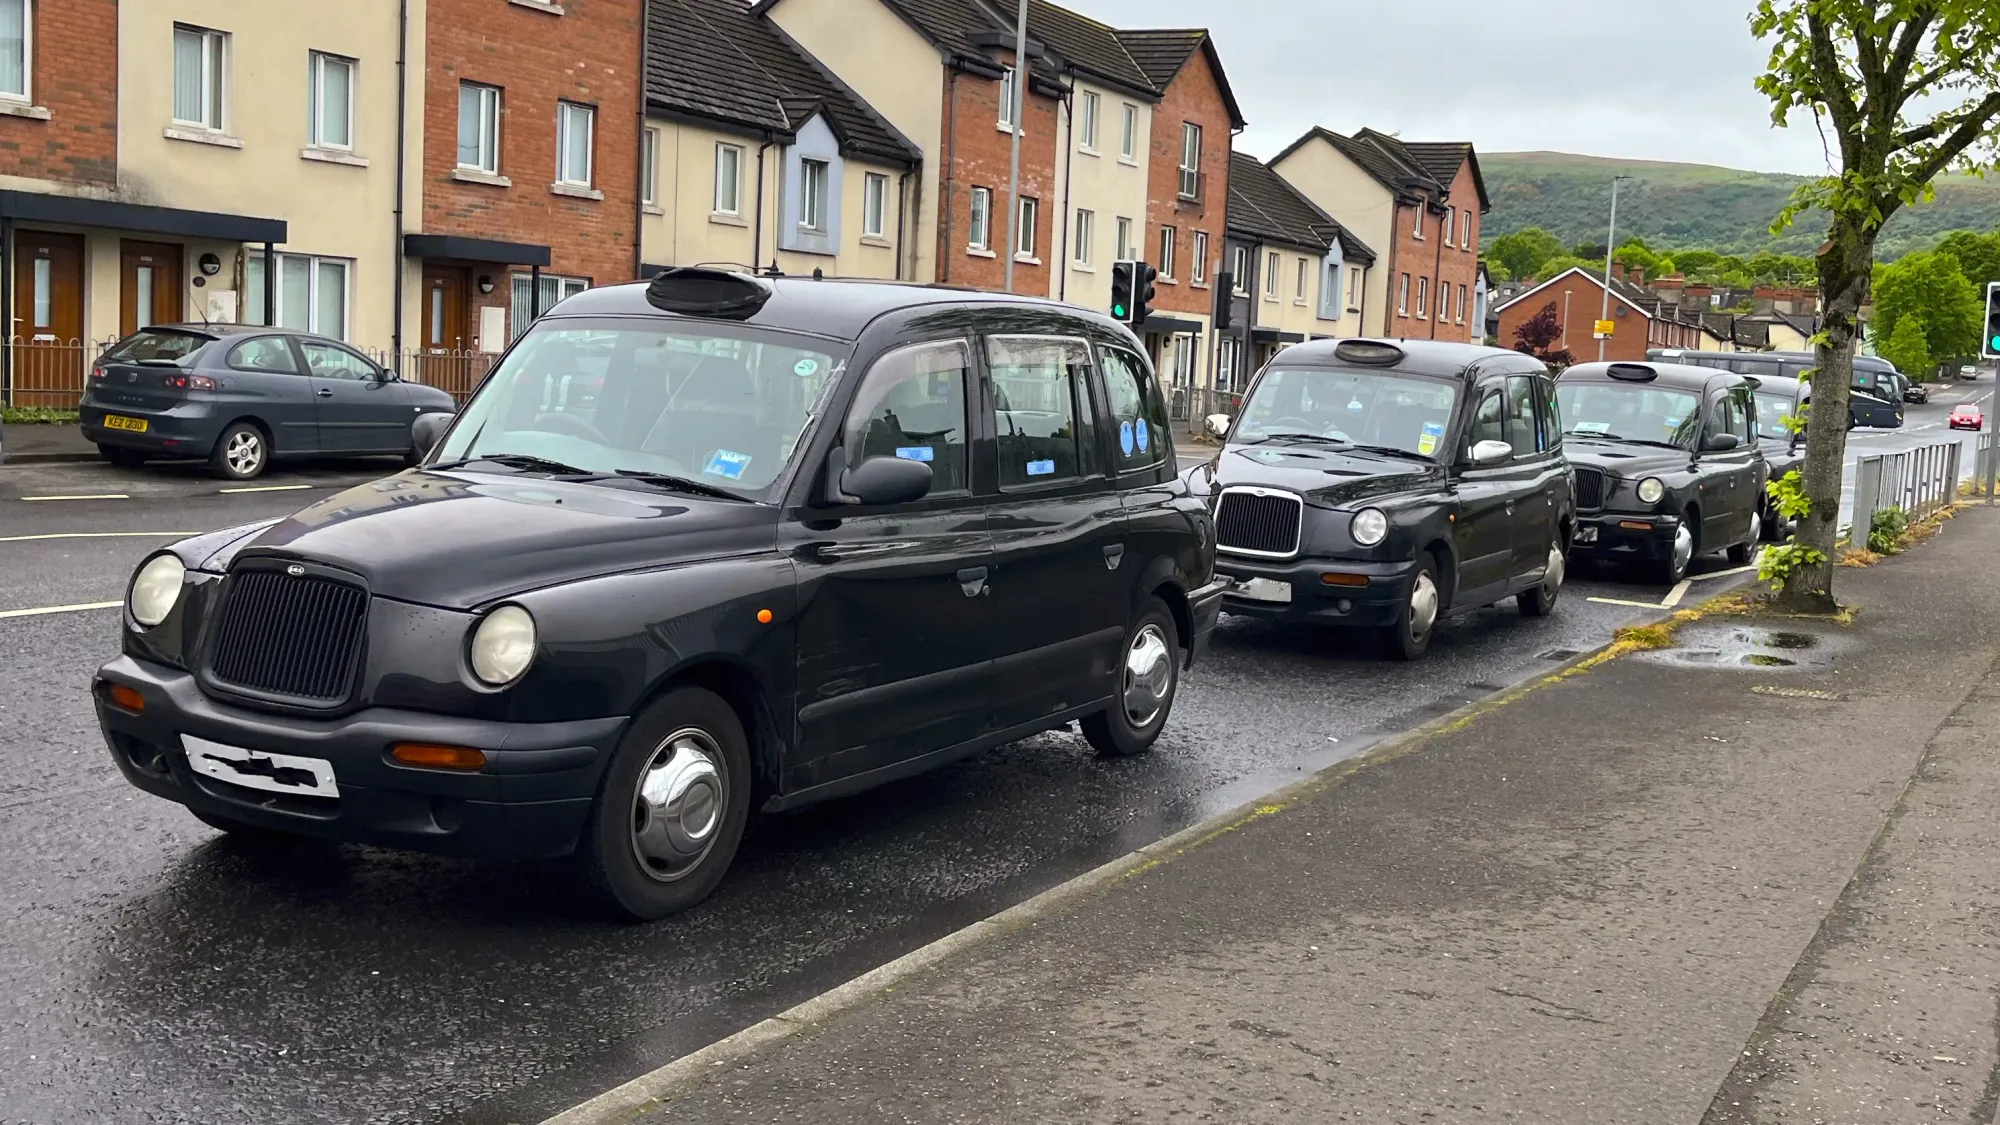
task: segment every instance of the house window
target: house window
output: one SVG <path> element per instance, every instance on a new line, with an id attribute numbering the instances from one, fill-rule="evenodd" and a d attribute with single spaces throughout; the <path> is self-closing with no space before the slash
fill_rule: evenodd
<path id="1" fill-rule="evenodd" d="M 726 215 L 739 215 L 741 210 L 740 190 L 743 149 L 736 145 L 717 143 L 716 150 L 714 188 L 714 212 Z"/>
<path id="2" fill-rule="evenodd" d="M 1275 252 L 1268 252 L 1265 261 L 1264 296 L 1270 300 L 1277 300 L 1279 293 L 1279 273 L 1281 265 L 1281 254 Z"/>
<path id="3" fill-rule="evenodd" d="M 1177 231 L 1175 227 L 1163 226 L 1160 232 L 1157 266 L 1159 277 L 1171 280 L 1175 277 L 1174 273 Z"/>
<path id="4" fill-rule="evenodd" d="M 826 230 L 826 203 L 829 168 L 828 161 L 806 159 L 801 161 L 801 173 L 798 221 L 799 228 L 820 233 Z"/>
<path id="5" fill-rule="evenodd" d="M 1122 124 L 1120 156 L 1127 161 L 1136 159 L 1136 146 L 1138 130 L 1138 107 L 1130 103 L 1122 105 Z"/>
<path id="6" fill-rule="evenodd" d="M 1238 353 L 1238 340 L 1233 336 L 1224 336 L 1219 340 L 1217 371 L 1217 390 L 1227 391 L 1232 390 L 1236 382 Z"/>
<path id="7" fill-rule="evenodd" d="M 1200 193 L 1201 126 L 1187 121 L 1183 126 L 1183 140 L 1179 176 L 1179 197 L 1186 199 L 1199 199 Z"/>
<path id="8" fill-rule="evenodd" d="M 1428 302 L 1429 284 L 1430 278 L 1417 278 L 1416 303 L 1416 310 L 1415 315 L 1421 319 L 1428 317 Z"/>
<path id="9" fill-rule="evenodd" d="M 1348 304 L 1348 310 L 1358 312 L 1362 286 L 1362 268 L 1357 266 L 1349 268 L 1348 274 L 1349 282 L 1347 294 Z"/>
<path id="10" fill-rule="evenodd" d="M 592 182 L 594 110 L 591 106 L 559 101 L 557 139 L 558 161 L 556 178 L 559 183 L 588 187 Z"/>
<path id="11" fill-rule="evenodd" d="M 1452 289 L 1451 282 L 1440 281 L 1439 295 L 1437 304 L 1438 320 L 1442 323 L 1449 320 Z"/>
<path id="12" fill-rule="evenodd" d="M 1337 263 L 1329 262 L 1325 264 L 1320 303 L 1320 317 L 1334 320 L 1339 315 L 1340 287 L 1340 268 Z"/>
<path id="13" fill-rule="evenodd" d="M 309 143 L 314 147 L 351 149 L 353 144 L 353 120 L 354 60 L 317 52 L 310 54 L 309 78 L 311 111 Z"/>
<path id="14" fill-rule="evenodd" d="M 1015 253 L 1018 258 L 1034 258 L 1036 250 L 1036 223 L 1038 202 L 1035 198 L 1023 197 L 1018 202 Z"/>
<path id="15" fill-rule="evenodd" d="M 0 98 L 24 102 L 31 101 L 30 74 L 32 59 L 30 0 L 0 0 Z"/>
<path id="16" fill-rule="evenodd" d="M 1304 305 L 1307 301 L 1308 291 L 1309 259 L 1301 258 L 1296 262 L 1295 302 Z"/>
<path id="17" fill-rule="evenodd" d="M 1460 227 L 1461 249 L 1472 249 L 1473 212 L 1468 209 L 1463 212 L 1463 221 Z"/>
<path id="18" fill-rule="evenodd" d="M 641 157 L 641 180 L 642 204 L 655 207 L 659 205 L 659 158 L 662 135 L 660 129 L 648 127 L 644 130 Z"/>
<path id="19" fill-rule="evenodd" d="M 1075 212 L 1073 259 L 1076 266 L 1089 267 L 1092 263 L 1094 232 L 1094 213 L 1089 210 L 1080 209 Z"/>
<path id="20" fill-rule="evenodd" d="M 885 236 L 886 222 L 886 196 L 888 179 L 886 175 L 867 173 L 864 180 L 863 213 L 863 236 L 881 238 Z"/>
<path id="21" fill-rule="evenodd" d="M 173 120 L 177 123 L 218 131 L 224 128 L 225 54 L 228 36 L 223 32 L 182 25 L 174 25 L 174 89 Z"/>
<path id="22" fill-rule="evenodd" d="M 1403 273 L 1400 278 L 1397 311 L 1399 315 L 1407 316 L 1409 312 L 1409 300 L 1411 284 L 1411 274 Z"/>
<path id="23" fill-rule="evenodd" d="M 970 249 L 985 250 L 990 248 L 991 189 L 982 187 L 971 188 L 970 205 L 970 219 L 968 229 L 968 245 Z"/>
<path id="24" fill-rule="evenodd" d="M 1448 247 L 1452 245 L 1454 238 L 1454 222 L 1457 211 L 1447 208 L 1441 219 L 1442 243 Z"/>
<path id="25" fill-rule="evenodd" d="M 1084 91 L 1079 95 L 1078 118 L 1078 129 L 1079 147 L 1086 151 L 1095 151 L 1097 144 L 1098 113 L 1100 97 L 1098 93 L 1091 91 Z"/>
<path id="26" fill-rule="evenodd" d="M 1194 285 L 1203 285 L 1207 283 L 1208 261 L 1208 248 L 1209 242 L 1207 232 L 1198 231 L 1193 234 L 1192 260 L 1190 266 L 1191 280 Z"/>
<path id="27" fill-rule="evenodd" d="M 1116 245 L 1116 260 L 1124 261 L 1133 259 L 1135 250 L 1133 235 L 1133 221 L 1125 217 L 1118 217 L 1115 223 Z"/>
<path id="28" fill-rule="evenodd" d="M 460 89 L 457 164 L 463 168 L 494 174 L 499 172 L 499 149 L 498 138 L 501 92 L 498 88 L 471 83 L 462 83 Z"/>
<path id="29" fill-rule="evenodd" d="M 1006 70 L 1001 82 L 999 98 L 998 123 L 1000 128 L 1010 130 L 1014 127 L 1014 112 L 1017 82 L 1015 69 L 1010 67 Z"/>
<path id="30" fill-rule="evenodd" d="M 540 277 L 540 302 L 530 302 L 534 294 L 533 275 L 515 272 L 511 280 L 510 338 L 517 338 L 528 329 L 536 318 L 536 311 L 545 314 L 559 302 L 590 287 L 588 279 L 544 274 Z"/>
<path id="31" fill-rule="evenodd" d="M 1248 296 L 1250 286 L 1249 271 L 1250 261 L 1247 247 L 1239 246 L 1234 248 L 1232 256 L 1232 290 L 1235 295 Z"/>
<path id="32" fill-rule="evenodd" d="M 347 338 L 351 260 L 290 254 L 277 254 L 276 317 L 271 320 L 265 307 L 265 255 L 258 253 L 246 257 L 244 323 L 299 329 L 339 339 Z"/>
<path id="33" fill-rule="evenodd" d="M 1467 292 L 1470 286 L 1460 286 L 1458 293 L 1458 302 L 1456 322 L 1462 324 L 1466 322 L 1467 310 Z"/>

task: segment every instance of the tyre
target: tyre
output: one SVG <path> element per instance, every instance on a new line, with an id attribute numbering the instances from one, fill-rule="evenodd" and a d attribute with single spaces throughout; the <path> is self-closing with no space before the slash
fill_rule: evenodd
<path id="1" fill-rule="evenodd" d="M 1728 547 L 1727 556 L 1731 564 L 1737 566 L 1747 565 L 1755 558 L 1759 544 L 1764 538 L 1763 518 L 1761 511 L 1753 511 L 1749 537 L 1746 541 Z"/>
<path id="2" fill-rule="evenodd" d="M 263 473 L 269 462 L 270 453 L 269 442 L 260 428 L 248 422 L 236 422 L 226 428 L 218 440 L 210 459 L 211 470 L 225 479 L 240 481 L 254 479 Z"/>
<path id="3" fill-rule="evenodd" d="M 1677 585 L 1686 576 L 1697 547 L 1694 528 L 1696 517 L 1688 512 L 1677 527 L 1672 546 L 1665 560 L 1652 564 L 1652 572 L 1654 580 L 1669 586 Z"/>
<path id="4" fill-rule="evenodd" d="M 1386 655 L 1393 660 L 1409 661 L 1418 659 L 1426 652 L 1442 609 L 1442 597 L 1437 575 L 1435 557 L 1425 553 L 1402 598 L 1395 622 L 1383 631 L 1383 645 Z"/>
<path id="5" fill-rule="evenodd" d="M 656 920 L 689 909 L 707 897 L 722 880 L 738 849 L 749 813 L 751 774 L 748 740 L 735 711 L 720 697 L 700 687 L 675 688 L 642 712 L 621 741 L 606 772 L 578 854 L 591 881 L 614 909 L 635 920 Z"/>
<path id="6" fill-rule="evenodd" d="M 228 834 L 233 838 L 247 844 L 270 846 L 288 846 L 303 842 L 306 838 L 296 834 L 251 824 L 223 815 L 190 808 L 189 812 L 197 819 L 210 827 Z"/>
<path id="7" fill-rule="evenodd" d="M 1566 557 L 1562 538 L 1558 536 L 1550 545 L 1543 582 L 1533 589 L 1523 592 L 1517 596 L 1517 602 L 1522 615 L 1533 618 L 1544 617 L 1553 612 L 1566 576 Z"/>
<path id="8" fill-rule="evenodd" d="M 144 451 L 107 444 L 99 444 L 97 448 L 103 459 L 111 465 L 121 468 L 138 468 L 146 462 L 147 457 Z"/>
<path id="9" fill-rule="evenodd" d="M 1088 743 L 1104 756 L 1130 757 L 1150 749 L 1167 722 L 1176 695 L 1181 661 L 1181 647 L 1173 617 L 1159 598 L 1149 597 L 1141 603 L 1126 633 L 1118 675 L 1118 695 L 1111 708 L 1084 718 L 1079 725 Z"/>

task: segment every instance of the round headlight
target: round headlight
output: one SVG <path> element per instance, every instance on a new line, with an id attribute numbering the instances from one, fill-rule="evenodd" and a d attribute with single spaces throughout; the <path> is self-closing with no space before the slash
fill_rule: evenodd
<path id="1" fill-rule="evenodd" d="M 1351 526 L 1351 534 L 1354 541 L 1361 546 L 1373 546 L 1382 542 L 1386 536 L 1388 528 L 1388 521 L 1386 515 L 1378 509 L 1370 508 L 1357 513 L 1353 518 Z"/>
<path id="2" fill-rule="evenodd" d="M 134 578 L 128 598 L 128 607 L 135 621 L 146 627 L 156 626 L 165 620 L 176 604 L 183 586 L 186 570 L 179 558 L 172 554 L 162 554 L 154 557 L 141 567 Z"/>
<path id="3" fill-rule="evenodd" d="M 1639 482 L 1636 493 L 1640 501 L 1650 504 L 1659 502 L 1665 494 L 1665 485 L 1659 478 L 1649 477 Z"/>
<path id="4" fill-rule="evenodd" d="M 470 648 L 471 666 L 476 676 L 488 685 L 503 686 L 513 682 L 525 673 L 533 659 L 536 645 L 536 629 L 533 619 L 524 608 L 507 604 L 487 614 L 475 628 Z"/>

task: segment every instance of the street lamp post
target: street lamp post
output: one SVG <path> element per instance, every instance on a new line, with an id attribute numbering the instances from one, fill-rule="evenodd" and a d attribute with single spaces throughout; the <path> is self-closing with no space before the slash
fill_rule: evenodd
<path id="1" fill-rule="evenodd" d="M 1018 226 L 1022 217 L 1018 192 L 1020 173 L 1020 153 L 1026 88 L 1029 70 L 1026 55 L 1028 0 L 1019 0 L 1014 61 L 1014 86 L 1010 118 L 1012 122 L 1009 192 L 1008 240 L 1004 248 L 1005 266 L 1005 290 L 1011 293 L 1014 289 L 1015 250 L 1019 245 Z"/>
<path id="2" fill-rule="evenodd" d="M 1611 280 L 1614 251 L 1619 183 L 1630 177 L 1613 176 L 1609 228 L 1607 236 L 1607 247 L 1603 283 L 1603 301 L 1600 322 L 1610 320 Z M 1599 332 L 1598 362 L 1603 362 L 1605 358 L 1608 335 Z"/>

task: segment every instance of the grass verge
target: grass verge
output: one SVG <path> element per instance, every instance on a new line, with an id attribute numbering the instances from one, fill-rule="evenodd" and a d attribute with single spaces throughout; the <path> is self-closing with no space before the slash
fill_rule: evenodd
<path id="1" fill-rule="evenodd" d="M 0 423 L 24 425 L 45 424 L 56 425 L 77 423 L 78 415 L 76 411 L 45 407 L 11 407 L 0 409 Z"/>

